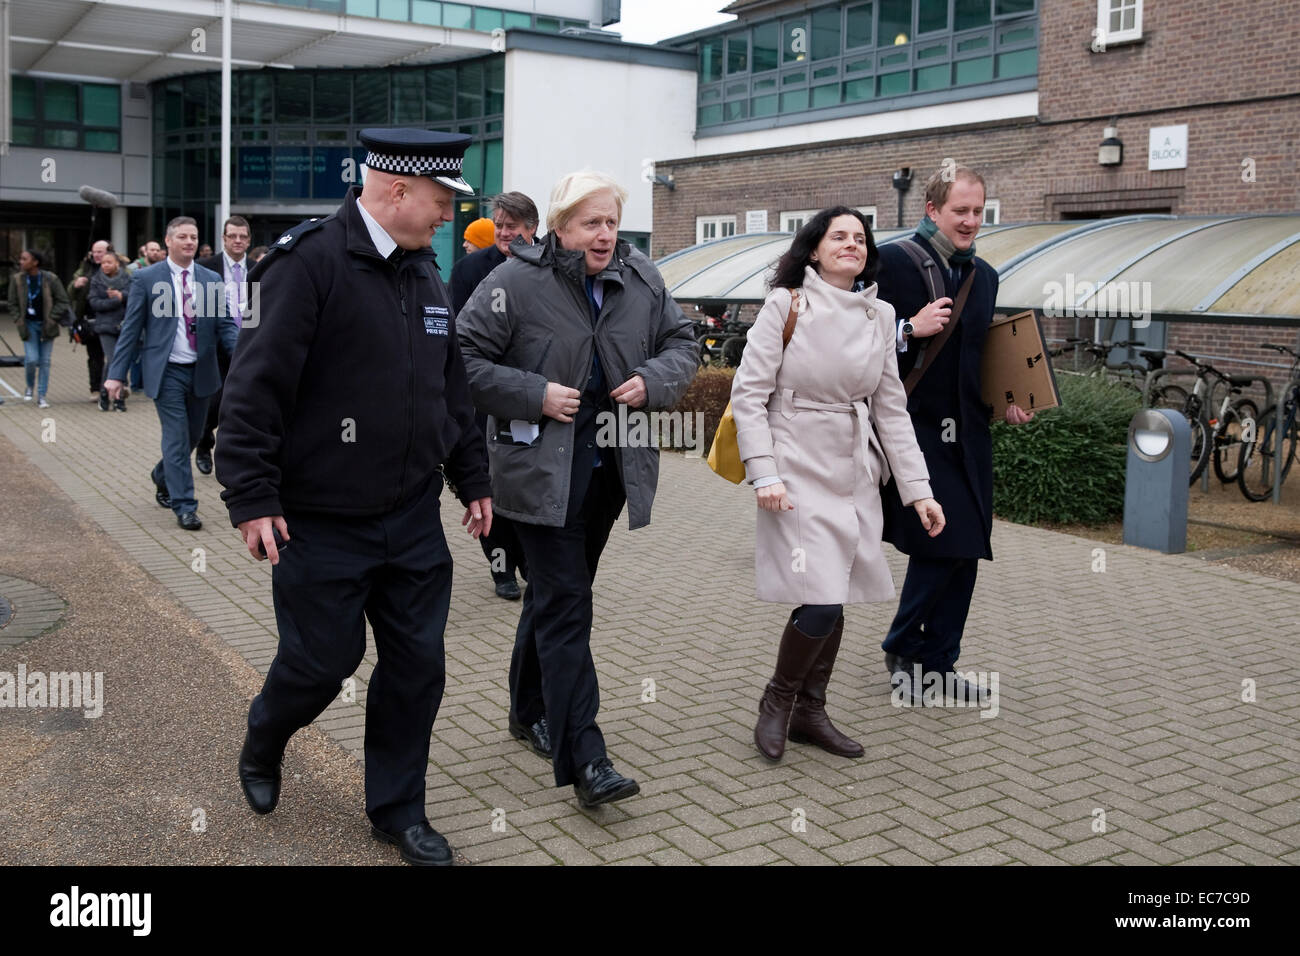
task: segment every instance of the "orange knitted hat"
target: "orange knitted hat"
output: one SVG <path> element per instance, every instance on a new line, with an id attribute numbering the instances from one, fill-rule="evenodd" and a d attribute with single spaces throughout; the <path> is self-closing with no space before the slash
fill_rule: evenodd
<path id="1" fill-rule="evenodd" d="M 464 232 L 464 238 L 478 248 L 482 250 L 495 242 L 495 228 L 492 220 L 485 218 L 480 218 L 469 224 Z"/>

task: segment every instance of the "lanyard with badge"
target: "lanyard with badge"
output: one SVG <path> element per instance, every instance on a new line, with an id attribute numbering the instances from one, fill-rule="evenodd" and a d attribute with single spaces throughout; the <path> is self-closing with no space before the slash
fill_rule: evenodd
<path id="1" fill-rule="evenodd" d="M 36 276 L 28 276 L 27 287 L 27 295 L 28 301 L 27 312 L 28 316 L 37 317 L 36 303 L 41 294 L 41 278 L 39 274 Z"/>

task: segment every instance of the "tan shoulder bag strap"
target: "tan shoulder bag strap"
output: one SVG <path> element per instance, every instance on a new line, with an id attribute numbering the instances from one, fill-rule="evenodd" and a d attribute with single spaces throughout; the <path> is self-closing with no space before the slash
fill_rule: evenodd
<path id="1" fill-rule="evenodd" d="M 799 297 L 799 291 L 796 289 L 791 289 L 791 302 L 788 314 L 783 331 L 783 351 L 788 345 L 796 328 Z"/>

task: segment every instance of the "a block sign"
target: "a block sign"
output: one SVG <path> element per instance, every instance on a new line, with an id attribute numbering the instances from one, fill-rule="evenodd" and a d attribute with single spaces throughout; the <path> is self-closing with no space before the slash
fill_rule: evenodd
<path id="1" fill-rule="evenodd" d="M 768 214 L 766 210 L 747 210 L 745 216 L 745 229 L 746 233 L 764 233 L 768 231 Z"/>
<path id="2" fill-rule="evenodd" d="M 1149 130 L 1148 170 L 1183 169 L 1187 168 L 1188 128 L 1186 124 L 1172 126 L 1154 127 Z"/>

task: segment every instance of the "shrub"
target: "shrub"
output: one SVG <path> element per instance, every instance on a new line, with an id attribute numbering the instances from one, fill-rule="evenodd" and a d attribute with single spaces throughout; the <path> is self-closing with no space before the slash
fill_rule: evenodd
<path id="1" fill-rule="evenodd" d="M 702 453 L 707 455 L 719 422 L 730 398 L 735 369 L 710 366 L 700 370 L 674 410 L 685 413 L 704 412 L 704 431 Z"/>
<path id="2" fill-rule="evenodd" d="M 1097 376 L 1058 375 L 1062 407 L 1039 412 L 1030 424 L 1012 427 L 1003 421 L 992 425 L 994 488 L 994 511 L 998 516 L 1019 523 L 1101 524 L 1122 517 L 1125 486 L 1127 430 L 1130 420 L 1140 406 L 1140 399 L 1132 390 Z"/>

